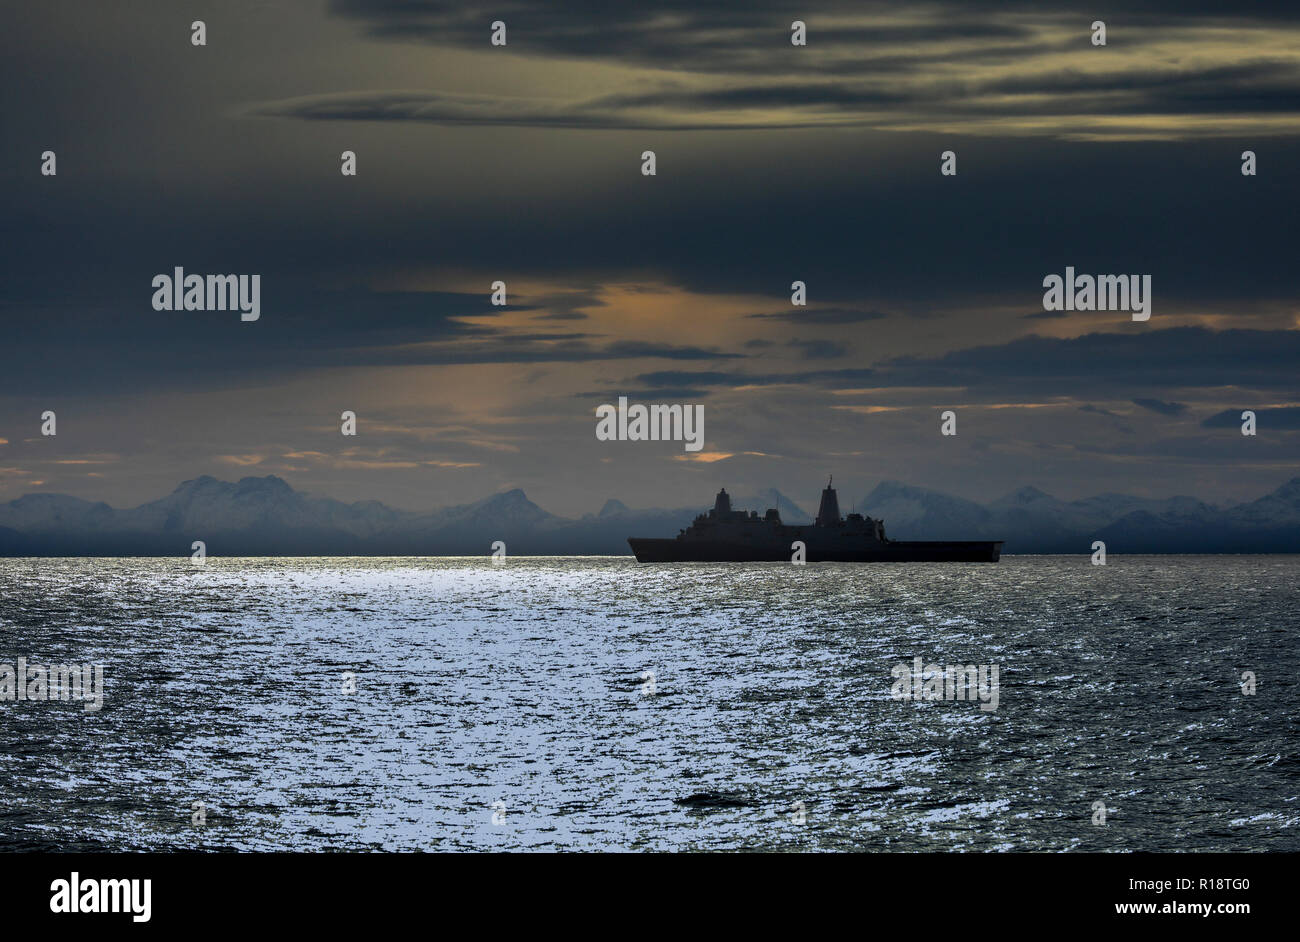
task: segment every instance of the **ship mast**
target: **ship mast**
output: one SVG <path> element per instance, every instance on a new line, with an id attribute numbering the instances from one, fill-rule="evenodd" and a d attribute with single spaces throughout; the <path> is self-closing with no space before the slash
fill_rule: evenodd
<path id="1" fill-rule="evenodd" d="M 814 525 L 819 527 L 838 526 L 841 521 L 836 493 L 831 485 L 833 481 L 833 474 L 828 481 L 828 485 L 822 494 L 819 510 Z"/>

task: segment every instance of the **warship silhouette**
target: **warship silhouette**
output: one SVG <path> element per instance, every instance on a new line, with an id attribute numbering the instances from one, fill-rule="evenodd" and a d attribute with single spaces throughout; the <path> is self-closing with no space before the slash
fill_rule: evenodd
<path id="1" fill-rule="evenodd" d="M 675 538 L 628 538 L 628 542 L 639 562 L 707 562 L 792 561 L 796 540 L 804 544 L 805 561 L 868 562 L 998 562 L 1003 541 L 899 541 L 886 538 L 883 521 L 852 512 L 842 519 L 832 479 L 822 493 L 818 514 L 813 525 L 783 525 L 777 509 L 768 509 L 761 519 L 757 512 L 733 511 L 725 488 L 718 493 L 713 509 L 699 516 Z"/>

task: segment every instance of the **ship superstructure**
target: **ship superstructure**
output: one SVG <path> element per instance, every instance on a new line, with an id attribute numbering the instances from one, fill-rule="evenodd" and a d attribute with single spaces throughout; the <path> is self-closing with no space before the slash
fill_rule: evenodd
<path id="1" fill-rule="evenodd" d="M 817 517 L 812 525 L 784 525 L 776 508 L 768 509 L 762 517 L 755 511 L 733 510 L 725 487 L 717 495 L 713 509 L 697 517 L 673 539 L 632 538 L 628 541 L 639 562 L 709 561 L 791 561 L 799 549 L 793 544 L 802 543 L 806 562 L 827 561 L 861 562 L 876 561 L 998 561 L 1002 541 L 898 541 L 887 538 L 883 521 L 853 512 L 842 518 L 832 479 L 822 492 Z"/>

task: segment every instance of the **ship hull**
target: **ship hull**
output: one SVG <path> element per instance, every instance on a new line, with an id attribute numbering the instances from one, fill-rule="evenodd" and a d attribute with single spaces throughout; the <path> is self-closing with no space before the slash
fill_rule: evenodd
<path id="1" fill-rule="evenodd" d="M 998 562 L 1003 541 L 889 541 L 882 544 L 860 548 L 807 546 L 806 562 Z M 722 541 L 634 538 L 628 539 L 638 562 L 791 562 L 793 551 L 780 544 L 758 544 Z"/>

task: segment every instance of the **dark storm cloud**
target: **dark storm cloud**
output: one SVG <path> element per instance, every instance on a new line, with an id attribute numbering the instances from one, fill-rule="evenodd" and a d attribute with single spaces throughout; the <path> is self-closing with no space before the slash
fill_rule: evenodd
<path id="1" fill-rule="evenodd" d="M 898 357 L 885 360 L 868 369 L 755 374 L 726 371 L 662 371 L 638 375 L 637 381 L 655 387 L 671 388 L 680 386 L 733 387 L 752 385 L 810 384 L 833 388 L 852 388 L 857 386 L 965 388 L 985 400 L 1056 395 L 1094 395 L 1102 391 L 1142 388 L 1247 387 L 1300 397 L 1300 331 L 1212 330 L 1190 327 L 1127 334 L 1097 333 L 1066 339 L 1031 336 L 1002 344 L 961 349 L 936 357 Z M 1180 413 L 1179 404 L 1139 397 L 1135 403 L 1166 414 Z"/>
<path id="2" fill-rule="evenodd" d="M 547 313 L 535 315 L 538 320 L 581 320 L 589 317 L 585 309 L 606 307 L 607 303 L 600 295 L 600 287 L 592 287 L 528 296 L 524 304 L 510 305 L 510 308 L 522 310 L 543 310 Z"/>
<path id="3" fill-rule="evenodd" d="M 650 358 L 684 361 L 731 359 L 740 355 L 686 344 L 612 341 L 590 333 L 521 331 L 464 322 L 462 318 L 496 317 L 510 308 L 492 307 L 488 295 L 439 292 L 314 291 L 301 285 L 285 291 L 272 281 L 264 284 L 261 319 L 243 324 L 237 311 L 152 311 L 152 291 L 145 280 L 134 307 L 123 305 L 105 310 L 55 306 L 32 318 L 18 315 L 31 304 L 7 302 L 6 368 L 0 375 L 0 394 L 56 388 L 69 391 L 91 388 L 105 395 L 148 387 L 205 386 L 332 367 L 438 365 L 442 364 L 579 362 Z"/>
<path id="4" fill-rule="evenodd" d="M 846 355 L 849 347 L 844 343 L 825 339 L 805 340 L 796 338 L 787 342 L 787 346 L 799 350 L 802 359 L 833 359 Z"/>
<path id="5" fill-rule="evenodd" d="M 795 307 L 788 311 L 747 315 L 752 318 L 779 320 L 797 324 L 818 325 L 840 325 L 857 323 L 886 318 L 886 314 L 878 311 L 847 308 L 817 308 Z"/>
<path id="6" fill-rule="evenodd" d="M 481 3 L 446 0 L 332 0 L 330 11 L 359 24 L 372 37 L 471 47 L 486 46 L 491 22 L 502 19 L 509 27 L 509 46 L 532 54 L 631 61 L 659 68 L 682 67 L 701 71 L 759 67 L 756 57 L 789 50 L 790 23 L 797 18 L 807 23 L 812 46 L 855 49 L 863 60 L 904 46 L 949 41 L 972 41 L 989 46 L 1005 40 L 1027 41 L 1034 37 L 1027 15 L 1085 26 L 1098 16 L 1111 22 L 1112 42 L 1132 42 L 1123 32 L 1125 26 L 1185 24 L 1204 17 L 1221 23 L 1239 19 L 1286 22 L 1300 18 L 1294 4 L 1279 2 L 1244 5 L 1226 0 L 1188 4 L 1170 0 L 1126 3 L 1122 15 L 1080 13 L 1076 2 L 1018 2 L 942 2 L 910 10 L 897 4 L 856 0 L 817 0 L 794 8 L 782 0 L 749 0 L 743 5 L 675 0 L 651 4 L 592 4 L 583 0 L 497 0 Z"/>
<path id="7" fill-rule="evenodd" d="M 1300 429 L 1300 407 L 1283 407 L 1279 408 L 1252 409 L 1256 416 L 1257 428 L 1261 434 L 1269 429 L 1296 430 Z M 1239 428 L 1243 422 L 1242 414 L 1245 408 L 1228 409 L 1207 418 L 1200 424 L 1205 428 Z"/>
<path id="8" fill-rule="evenodd" d="M 843 17 L 890 13 L 886 5 L 838 0 L 822 0 L 793 13 L 788 3 L 751 0 L 740 9 L 727 3 L 701 3 L 677 0 L 650 5 L 533 0 L 483 3 L 336 0 L 329 9 L 360 24 L 370 37 L 474 48 L 488 45 L 489 24 L 500 19 L 508 25 L 509 48 L 529 54 L 586 59 L 609 59 L 656 68 L 687 68 L 693 71 L 769 71 L 771 56 L 789 49 L 790 24 L 795 18 L 807 21 L 818 43 L 831 48 L 843 47 L 863 51 L 886 51 L 901 45 L 949 40 L 993 41 L 1028 38 L 1033 33 L 1023 26 L 955 13 L 956 7 L 927 23 L 878 22 L 868 26 L 848 25 Z M 817 16 L 838 17 L 835 27 L 818 28 Z"/>
<path id="9" fill-rule="evenodd" d="M 535 127 L 565 129 L 639 129 L 684 130 L 705 128 L 706 124 L 677 119 L 652 119 L 611 109 L 602 110 L 586 102 L 552 102 L 541 100 L 413 91 L 377 91 L 315 95 L 258 104 L 247 110 L 249 116 L 284 117 L 318 121 L 413 121 L 455 126 L 476 126 Z M 763 127 L 762 122 L 754 122 L 749 127 Z"/>
<path id="10" fill-rule="evenodd" d="M 834 82 L 772 84 L 766 83 L 734 88 L 710 89 L 665 88 L 659 91 L 615 95 L 593 100 L 587 107 L 594 110 L 657 107 L 698 111 L 819 105 L 854 111 L 907 105 L 906 120 L 915 120 L 920 109 L 955 114 L 968 107 L 981 115 L 1090 113 L 1101 100 L 1135 113 L 1178 113 L 1213 106 L 1231 106 L 1233 110 L 1292 111 L 1300 109 L 1300 71 L 1294 62 L 1265 60 L 1231 66 L 1127 69 L 1099 73 L 1068 70 L 979 81 L 940 81 L 928 84 L 856 85 Z M 1033 96 L 1030 102 L 1006 101 L 1006 96 Z"/>
<path id="11" fill-rule="evenodd" d="M 642 96 L 645 105 L 635 106 L 615 101 L 557 101 L 413 91 L 378 91 L 313 95 L 256 104 L 244 111 L 249 116 L 292 118 L 315 121 L 423 122 L 451 126 L 529 127 L 580 130 L 636 130 L 693 131 L 786 129 L 867 125 L 880 122 L 817 117 L 776 119 L 758 116 L 748 119 L 697 118 L 688 113 L 665 116 L 636 111 L 636 107 L 676 108 L 681 112 L 717 111 L 726 106 L 709 104 L 706 96 L 686 95 Z M 824 96 L 810 88 L 801 96 L 803 103 L 852 107 L 845 92 L 827 89 Z M 763 108 L 782 103 L 778 90 L 766 97 L 761 89 L 753 89 L 743 96 L 749 103 L 729 106 L 734 110 Z M 858 93 L 855 98 L 873 97 L 880 106 L 906 103 L 907 96 L 889 93 Z"/>
<path id="12" fill-rule="evenodd" d="M 661 400 L 665 391 L 661 388 L 639 390 L 624 388 L 612 388 L 601 391 L 588 391 L 573 394 L 570 398 L 595 401 L 601 403 L 615 403 L 619 397 L 626 397 L 630 402 L 651 400 L 652 401 Z M 697 400 L 707 398 L 710 394 L 710 390 L 681 387 L 672 389 L 672 395 L 677 398 L 687 400 Z"/>
<path id="13" fill-rule="evenodd" d="M 814 384 L 834 388 L 850 388 L 868 383 L 876 377 L 872 369 L 841 369 L 768 374 L 713 371 L 657 371 L 638 375 L 634 381 L 658 390 L 677 390 L 696 386 L 701 387 L 734 388 L 748 386 L 765 386 Z"/>
<path id="14" fill-rule="evenodd" d="M 336 128 L 327 122 L 307 128 L 272 120 L 224 120 L 232 148 L 271 138 L 235 199 L 211 180 L 214 159 L 179 150 L 157 157 L 159 170 L 206 182 L 204 187 L 160 186 L 128 167 L 89 162 L 93 141 L 61 154 L 62 174 L 38 187 L 15 167 L 35 167 L 27 141 L 42 140 L 50 93 L 40 85 L 5 112 L 16 128 L 7 156 L 9 212 L 0 216 L 0 297 L 41 302 L 42 294 L 78 292 L 97 306 L 107 284 L 182 260 L 195 271 L 255 271 L 288 270 L 364 283 L 372 273 L 429 265 L 541 275 L 586 286 L 608 269 L 669 281 L 696 292 L 762 293 L 804 278 L 817 307 L 904 310 L 994 294 L 1031 316 L 1041 313 L 1041 277 L 1067 263 L 1088 271 L 1149 271 L 1155 278 L 1157 305 L 1214 304 L 1231 314 L 1242 300 L 1292 297 L 1293 231 L 1280 209 L 1300 199 L 1296 175 L 1284 171 L 1300 162 L 1300 146 L 1282 139 L 1256 143 L 1262 175 L 1241 177 L 1238 142 L 1075 144 L 1032 138 L 970 140 L 958 145 L 960 176 L 942 181 L 937 156 L 952 140 L 923 134 L 852 132 L 748 133 L 722 143 L 705 135 L 657 141 L 661 173 L 652 180 L 639 176 L 637 158 L 648 142 L 633 134 L 590 135 L 459 128 L 438 135 L 454 148 L 454 186 L 440 186 L 437 175 L 406 174 L 396 195 L 371 168 L 391 169 L 408 136 L 426 146 L 424 127 L 344 128 L 366 141 L 361 176 L 338 189 Z M 124 113 L 122 124 L 146 139 L 157 122 Z M 476 161 L 480 148 L 513 155 L 507 162 Z M 307 154 L 280 144 L 302 138 L 313 142 Z M 1198 225 L 1175 225 L 1193 206 Z M 580 320 L 574 306 L 553 319 Z"/>
<path id="15" fill-rule="evenodd" d="M 935 357 L 899 357 L 877 365 L 881 385 L 981 387 L 1008 390 L 1079 392 L 1104 383 L 1118 387 L 1247 386 L 1300 393 L 1300 375 L 1294 367 L 1300 362 L 1300 331 L 1210 330 L 1196 326 L 1127 333 L 1096 333 L 1066 339 L 1031 336 L 1000 345 L 970 348 Z"/>
<path id="16" fill-rule="evenodd" d="M 620 130 L 748 130 L 781 128 L 917 126 L 987 118 L 1112 114 L 1144 115 L 1247 114 L 1300 114 L 1300 71 L 1292 63 L 1268 62 L 1248 67 L 1166 70 L 1159 72 L 1094 76 L 1065 73 L 965 85 L 942 83 L 914 86 L 849 86 L 840 81 L 787 84 L 766 83 L 739 88 L 665 88 L 654 91 L 570 100 L 489 97 L 430 91 L 383 91 L 325 94 L 259 103 L 246 110 L 249 115 L 320 121 L 411 121 L 437 124 Z M 1126 126 L 1094 133 L 1132 134 Z"/>
<path id="17" fill-rule="evenodd" d="M 883 4 L 820 0 L 797 12 L 782 2 L 747 4 L 743 11 L 726 4 L 589 5 L 585 3 L 523 2 L 481 4 L 339 0 L 330 9 L 374 38 L 484 50 L 491 21 L 506 21 L 510 44 L 492 53 L 612 62 L 676 73 L 684 80 L 580 99 L 478 97 L 423 90 L 318 95 L 261 103 L 250 113 L 315 120 L 419 121 L 448 124 L 659 130 L 702 130 L 839 126 L 888 127 L 932 124 L 987 132 L 989 118 L 1028 118 L 1040 116 L 1270 114 L 1300 113 L 1300 79 L 1291 50 L 1284 46 L 1281 59 L 1258 55 L 1253 61 L 1205 62 L 1192 29 L 1221 41 L 1224 29 L 1288 29 L 1296 12 L 1285 6 L 1149 3 L 1110 18 L 1109 46 L 1086 60 L 1087 67 L 1052 67 L 1052 60 L 1087 49 L 1091 19 L 1069 4 L 993 4 L 941 3 L 908 12 Z M 795 49 L 788 41 L 789 22 L 797 16 L 809 25 L 809 46 Z M 1095 124 L 1089 134 L 1132 135 L 1132 125 Z M 1016 66 L 1016 75 L 995 74 L 991 67 Z M 1180 43 L 1181 53 L 1171 58 L 1166 43 Z M 1066 125 L 1040 133 L 1074 133 Z M 1064 30 L 1078 31 L 1074 40 L 1060 38 Z"/>
<path id="18" fill-rule="evenodd" d="M 725 386 L 740 385 L 742 377 L 756 383 L 762 383 L 764 378 L 756 376 L 741 377 L 737 374 L 719 371 L 657 371 L 649 373 L 641 374 L 634 378 L 634 382 L 645 384 L 654 389 L 672 389 L 683 388 L 689 385 L 708 386 Z"/>
<path id="19" fill-rule="evenodd" d="M 63 350 L 75 338 L 76 346 L 102 356 L 122 357 L 134 350 L 158 349 L 159 368 L 168 368 L 168 357 L 188 351 L 220 360 L 222 350 L 235 357 L 278 361 L 304 353 L 376 348 L 494 336 L 496 328 L 465 323 L 462 318 L 496 317 L 504 309 L 491 306 L 488 295 L 447 292 L 382 292 L 365 289 L 319 290 L 292 280 L 261 279 L 261 320 L 241 324 L 239 311 L 154 311 L 152 273 L 141 271 L 131 285 L 115 284 L 95 292 L 93 286 L 70 285 L 61 298 L 51 294 L 49 284 L 29 282 L 31 290 L 0 301 L 13 322 L 8 339 L 18 348 Z M 38 316 L 22 317 L 20 311 L 40 309 Z M 171 268 L 160 271 L 171 277 Z"/>
<path id="20" fill-rule="evenodd" d="M 632 341 L 621 341 L 608 344 L 602 349 L 614 358 L 658 357 L 682 360 L 708 360 L 741 358 L 742 354 L 692 347 L 679 347 L 670 345 Z"/>
<path id="21" fill-rule="evenodd" d="M 500 444 L 501 422 L 521 413 L 540 422 L 511 428 L 498 479 L 475 478 L 458 500 L 518 477 L 589 490 L 568 446 L 549 434 L 584 409 L 571 390 L 626 387 L 645 399 L 713 397 L 712 435 L 753 438 L 756 450 L 815 456 L 838 450 L 865 417 L 827 404 L 854 404 L 843 390 L 877 388 L 888 405 L 927 399 L 929 385 L 958 386 L 969 403 L 1187 401 L 1197 420 L 1231 402 L 1286 403 L 1295 392 L 1294 206 L 1300 194 L 1300 121 L 1294 121 L 1298 6 L 1137 2 L 1120 11 L 1080 11 L 1075 3 L 868 4 L 671 2 L 667 5 L 339 3 L 332 6 L 237 3 L 210 12 L 208 49 L 188 46 L 189 13 L 141 0 L 139 16 L 56 0 L 26 6 L 9 22 L 10 54 L 0 58 L 1 309 L 5 366 L 0 392 L 17 394 L 14 415 L 31 417 L 62 392 L 103 407 L 101 434 L 128 455 L 121 477 L 197 475 L 206 448 L 241 456 L 261 448 L 224 415 L 234 398 L 262 398 L 268 425 L 259 442 L 300 441 L 293 410 L 355 382 L 373 415 L 394 391 L 414 401 L 399 423 L 424 424 L 435 410 L 471 411 L 474 437 Z M 1071 264 L 1079 271 L 1151 273 L 1155 313 L 1145 326 L 1105 311 L 1041 321 L 1042 278 Z M 263 319 L 244 325 L 235 313 L 151 313 L 149 277 L 178 263 L 195 272 L 262 272 Z M 1050 413 L 1065 437 L 1121 438 L 1115 417 L 1068 409 L 999 411 L 998 435 L 1025 438 L 1020 418 Z M 344 373 L 349 367 L 516 362 L 520 366 L 472 373 L 510 379 L 499 399 L 459 388 L 440 371 Z M 958 475 L 921 455 L 909 432 L 863 461 L 872 474 Z M 851 345 L 855 361 L 801 360 L 790 340 Z M 1163 327 L 1200 317 L 1273 330 L 1180 333 Z M 1074 451 L 1059 481 L 1090 480 L 1105 463 L 1076 463 Z M 509 308 L 490 308 L 487 285 L 498 276 L 511 283 Z M 59 177 L 39 177 L 37 156 L 46 145 L 59 150 Z M 1093 335 L 1008 342 L 1034 326 Z M 376 484 L 359 476 L 318 481 L 375 497 Z M 1118 405 L 1167 435 L 1188 425 Z M 1167 140 L 1065 140 L 1081 134 L 1151 133 Z M 491 49 L 487 24 L 508 20 L 510 47 Z M 341 178 L 337 154 L 358 150 L 360 176 Z M 807 281 L 810 308 L 789 308 L 791 280 Z M 1169 487 L 1198 487 L 1178 465 L 1160 468 Z M 789 46 L 789 21 L 808 22 L 810 47 Z M 1106 18 L 1110 45 L 1092 49 L 1087 25 Z M 960 176 L 940 177 L 939 153 L 958 151 Z M 1242 177 L 1239 153 L 1257 150 L 1261 175 Z M 639 153 L 657 150 L 659 176 L 640 176 Z M 166 403 L 184 403 L 170 428 L 152 421 Z M 22 457 L 19 437 L 8 433 L 5 462 Z M 196 432 L 208 438 L 190 451 L 175 443 Z M 442 292 L 378 290 L 415 284 Z M 666 473 L 647 489 L 678 486 Z"/>
<path id="22" fill-rule="evenodd" d="M 1179 415 L 1186 411 L 1188 407 L 1185 403 L 1168 402 L 1153 398 L 1136 398 L 1131 401 L 1142 408 L 1168 416 Z"/>

